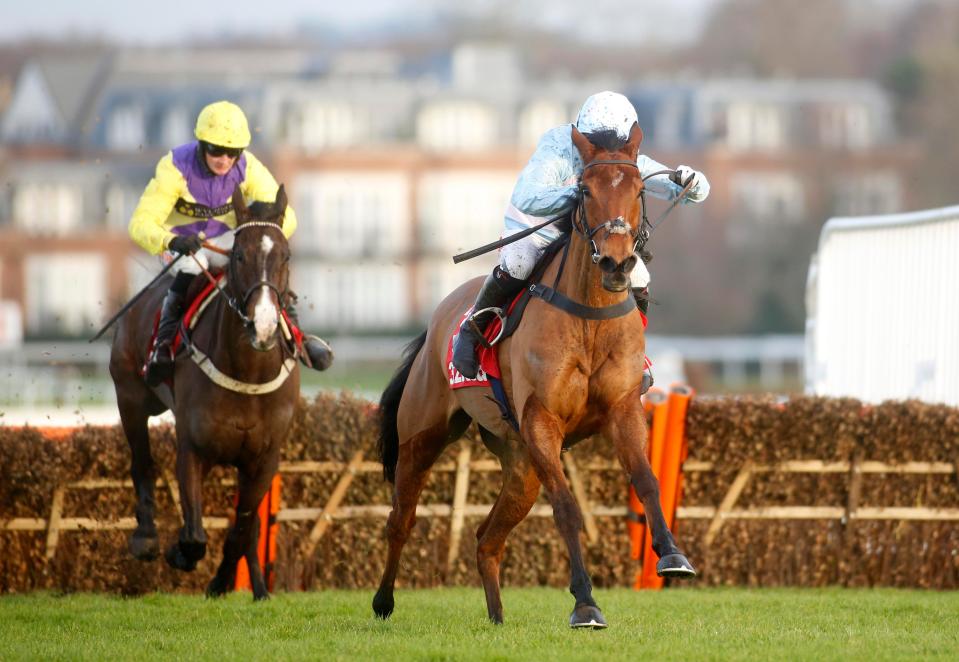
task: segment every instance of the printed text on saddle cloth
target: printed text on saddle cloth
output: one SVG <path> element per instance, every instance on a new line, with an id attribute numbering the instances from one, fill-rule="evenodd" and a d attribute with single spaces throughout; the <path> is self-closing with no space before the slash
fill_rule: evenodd
<path id="1" fill-rule="evenodd" d="M 500 372 L 497 352 L 495 348 L 490 349 L 478 344 L 477 351 L 480 366 L 475 379 L 469 379 L 465 377 L 452 365 L 452 346 L 460 326 L 467 316 L 473 313 L 471 307 L 463 315 L 456 327 L 456 331 L 451 336 L 448 343 L 446 361 L 449 384 L 451 389 L 475 386 L 490 386 L 488 377 L 500 378 Z M 495 317 L 484 332 L 485 337 L 490 341 L 499 331 L 500 319 Z"/>

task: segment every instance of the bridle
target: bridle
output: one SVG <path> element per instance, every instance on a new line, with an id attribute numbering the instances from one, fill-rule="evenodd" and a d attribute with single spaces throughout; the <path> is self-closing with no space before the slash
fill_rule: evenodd
<path id="1" fill-rule="evenodd" d="M 649 237 L 649 228 L 646 216 L 645 191 L 641 190 L 639 195 L 641 202 L 641 215 L 642 221 L 639 227 L 634 231 L 622 216 L 602 222 L 590 228 L 586 217 L 585 192 L 585 187 L 581 185 L 578 191 L 577 207 L 572 218 L 572 228 L 588 241 L 590 246 L 592 263 L 596 264 L 600 261 L 601 256 L 594 237 L 599 232 L 605 230 L 604 240 L 615 234 L 627 234 L 634 238 L 633 253 L 637 252 L 643 248 Z M 583 173 L 591 167 L 602 165 L 623 165 L 630 166 L 639 170 L 638 164 L 634 160 L 614 159 L 599 159 L 584 165 Z M 645 181 L 649 176 L 641 178 Z"/>
<path id="2" fill-rule="evenodd" d="M 254 322 L 244 312 L 250 297 L 257 289 L 266 286 L 276 294 L 280 310 L 285 312 L 290 292 L 289 287 L 281 291 L 272 281 L 261 279 L 249 287 L 240 298 L 223 293 L 229 306 L 235 311 L 247 327 L 253 326 Z M 282 231 L 282 227 L 278 223 L 267 221 L 250 221 L 237 226 L 233 231 L 234 236 L 250 227 L 269 227 Z M 228 285 L 231 286 L 238 282 L 235 271 L 236 267 L 234 251 L 223 251 L 229 256 L 228 269 Z"/>

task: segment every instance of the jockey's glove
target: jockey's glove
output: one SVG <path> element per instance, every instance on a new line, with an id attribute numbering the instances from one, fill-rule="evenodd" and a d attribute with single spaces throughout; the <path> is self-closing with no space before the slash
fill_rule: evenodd
<path id="1" fill-rule="evenodd" d="M 168 242 L 168 249 L 181 255 L 191 255 L 199 251 L 202 247 L 202 241 L 198 235 L 176 235 Z"/>
<path id="2" fill-rule="evenodd" d="M 691 183 L 690 192 L 696 190 L 700 184 L 702 179 L 702 174 L 688 166 L 684 165 L 679 165 L 670 177 L 673 182 L 684 188 Z"/>

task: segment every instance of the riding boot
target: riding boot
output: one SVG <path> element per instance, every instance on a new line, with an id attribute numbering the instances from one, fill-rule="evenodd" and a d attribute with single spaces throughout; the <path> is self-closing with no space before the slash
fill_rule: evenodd
<path id="1" fill-rule="evenodd" d="M 644 315 L 648 315 L 649 296 L 648 287 L 633 287 L 632 292 L 638 308 Z"/>
<path id="2" fill-rule="evenodd" d="M 309 360 L 308 364 L 301 356 L 301 361 L 307 366 L 319 371 L 323 371 L 330 367 L 333 361 L 333 350 L 327 342 L 315 335 L 310 335 L 303 333 L 303 347 Z M 294 326 L 302 331 L 299 321 L 297 312 L 292 301 L 289 301 L 285 309 L 288 317 Z"/>
<path id="3" fill-rule="evenodd" d="M 514 278 L 498 265 L 484 283 L 473 306 L 474 313 L 462 323 L 453 345 L 453 366 L 467 379 L 475 379 L 479 369 L 475 346 L 481 341 L 481 333 L 496 313 L 494 309 L 502 310 L 526 285 L 526 280 Z"/>
<path id="4" fill-rule="evenodd" d="M 649 296 L 648 287 L 635 287 L 631 289 L 638 308 L 645 316 L 647 314 L 649 302 Z M 641 395 L 645 394 L 651 388 L 654 383 L 654 379 L 650 369 L 646 367 L 643 373 L 641 388 Z"/>
<path id="5" fill-rule="evenodd" d="M 154 347 L 145 375 L 145 381 L 150 387 L 157 386 L 168 379 L 173 375 L 174 359 L 171 348 L 183 310 L 185 298 L 185 292 L 179 291 L 175 285 L 169 289 L 163 302 L 161 315 L 158 325 Z"/>

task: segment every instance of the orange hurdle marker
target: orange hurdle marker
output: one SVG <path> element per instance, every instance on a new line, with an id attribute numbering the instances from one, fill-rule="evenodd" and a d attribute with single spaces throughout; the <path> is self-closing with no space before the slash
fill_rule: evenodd
<path id="1" fill-rule="evenodd" d="M 650 438 L 650 465 L 659 483 L 660 491 L 660 501 L 667 526 L 675 533 L 675 514 L 680 501 L 682 485 L 682 466 L 687 453 L 685 423 L 688 404 L 693 392 L 689 386 L 675 385 L 670 390 L 669 395 L 653 405 L 653 423 Z M 642 565 L 633 588 L 661 590 L 665 580 L 656 574 L 657 555 L 652 548 L 652 536 L 645 534 L 643 544 Z"/>
<path id="2" fill-rule="evenodd" d="M 258 509 L 257 517 L 259 524 L 259 534 L 257 548 L 257 554 L 269 592 L 273 591 L 275 580 L 274 566 L 276 554 L 276 537 L 278 529 L 277 516 L 280 507 L 281 485 L 281 478 L 278 473 L 272 480 L 270 489 L 264 497 Z M 237 567 L 235 586 L 235 590 L 252 590 L 246 558 L 241 558 Z"/>

